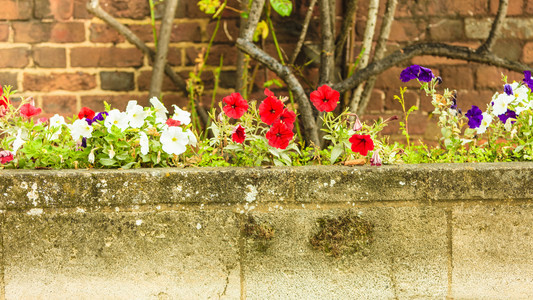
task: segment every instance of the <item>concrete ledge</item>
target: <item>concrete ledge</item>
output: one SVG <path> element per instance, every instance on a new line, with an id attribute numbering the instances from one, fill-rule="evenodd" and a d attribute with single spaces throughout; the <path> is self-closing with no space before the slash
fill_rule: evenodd
<path id="1" fill-rule="evenodd" d="M 533 298 L 533 186 L 533 163 L 494 163 L 490 164 L 438 164 L 373 167 L 226 168 L 119 170 L 67 170 L 63 171 L 3 170 L 0 174 L 0 195 L 2 247 L 0 294 L 7 299 L 33 298 L 193 299 L 214 298 L 281 299 L 442 298 Z M 313 249 L 308 239 L 319 230 L 319 220 L 347 215 L 356 215 L 372 224 L 372 242 L 361 249 L 338 257 Z M 251 218 L 259 225 L 274 229 L 271 240 L 251 235 L 244 230 Z"/>

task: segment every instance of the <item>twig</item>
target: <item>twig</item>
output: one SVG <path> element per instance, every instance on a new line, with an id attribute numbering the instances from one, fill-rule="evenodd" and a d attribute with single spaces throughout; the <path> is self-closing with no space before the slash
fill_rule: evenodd
<path id="1" fill-rule="evenodd" d="M 246 98 L 251 92 L 251 88 L 248 94 L 246 88 L 246 84 L 248 81 L 247 74 L 248 64 L 246 59 L 246 55 L 242 51 L 238 50 L 237 56 L 236 69 L 236 79 L 237 77 L 236 83 L 235 90 Z M 239 37 L 243 38 L 247 22 L 247 18 L 246 18 L 241 14 L 240 20 Z M 248 11 L 248 1 L 241 1 L 241 9 L 244 11 Z M 251 82 L 252 87 L 254 82 Z"/>
<path id="2" fill-rule="evenodd" d="M 312 15 L 314 8 L 316 4 L 317 0 L 311 0 L 311 2 L 306 13 L 301 33 L 297 42 L 296 47 L 289 61 L 289 65 L 294 65 L 296 59 L 299 54 L 304 43 L 308 28 Z"/>
<path id="3" fill-rule="evenodd" d="M 178 0 L 165 0 L 167 1 L 165 9 L 165 13 L 162 20 L 160 29 L 159 40 L 155 57 L 152 73 L 149 93 L 150 97 L 158 97 L 161 95 L 161 91 L 164 74 L 164 66 L 166 66 L 169 43 L 176 9 L 178 4 Z"/>
<path id="4" fill-rule="evenodd" d="M 508 0 L 500 0 L 497 15 L 494 21 L 489 35 L 487 39 L 476 51 L 480 53 L 490 52 L 495 42 L 498 35 L 507 13 L 508 4 Z"/>
<path id="5" fill-rule="evenodd" d="M 353 22 L 356 16 L 357 10 L 357 6 L 358 0 L 350 0 L 347 5 L 346 12 L 344 13 L 344 17 L 341 31 L 336 43 L 336 47 L 335 51 L 336 55 L 336 62 L 340 58 L 343 52 L 341 51 L 346 43 L 347 38 L 354 27 L 354 23 Z"/>
<path id="6" fill-rule="evenodd" d="M 334 70 L 334 52 L 335 48 L 332 28 L 331 15 L 330 0 L 320 0 L 319 5 L 321 20 L 320 24 L 321 28 L 322 41 L 321 50 L 321 61 L 319 73 L 319 85 L 326 84 L 331 84 Z"/>

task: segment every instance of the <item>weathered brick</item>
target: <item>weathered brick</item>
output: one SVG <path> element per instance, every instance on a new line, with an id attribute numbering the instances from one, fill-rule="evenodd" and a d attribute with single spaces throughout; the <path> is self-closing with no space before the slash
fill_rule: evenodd
<path id="1" fill-rule="evenodd" d="M 404 83 L 400 80 L 400 74 L 404 67 L 393 67 L 378 75 L 376 82 L 375 87 L 379 89 L 386 89 L 392 87 L 401 87 L 405 86 L 414 88 L 418 88 L 419 84 L 416 81 L 412 80 L 408 82 Z"/>
<path id="2" fill-rule="evenodd" d="M 198 8 L 198 1 L 184 0 L 183 1 L 179 1 L 178 6 L 176 12 L 176 17 L 179 18 L 202 18 L 209 17 L 209 15 L 207 15 Z M 164 7 L 165 1 L 161 7 L 161 10 L 164 11 Z"/>
<path id="3" fill-rule="evenodd" d="M 511 61 L 518 61 L 522 55 L 522 41 L 515 39 L 507 40 L 509 39 L 497 39 L 492 49 L 492 50 L 496 55 L 502 58 L 507 59 Z"/>
<path id="4" fill-rule="evenodd" d="M 13 87 L 13 89 L 18 89 L 17 77 L 17 73 L 9 72 L 0 72 L 0 86 L 2 86 L 9 85 Z"/>
<path id="5" fill-rule="evenodd" d="M 71 65 L 74 67 L 140 67 L 143 63 L 143 55 L 141 51 L 135 48 L 117 48 L 95 47 L 80 47 L 71 49 Z"/>
<path id="6" fill-rule="evenodd" d="M 524 46 L 522 54 L 522 61 L 526 63 L 532 63 L 533 61 L 533 42 L 529 42 Z"/>
<path id="7" fill-rule="evenodd" d="M 189 103 L 189 99 L 185 96 L 179 93 L 173 93 L 167 93 L 163 95 L 162 100 L 162 101 L 169 111 L 171 114 L 173 110 L 172 105 L 176 105 L 182 109 L 187 108 L 187 107 Z"/>
<path id="8" fill-rule="evenodd" d="M 466 63 L 462 60 L 454 59 L 450 59 L 445 57 L 429 56 L 417 56 L 412 59 L 412 63 L 428 67 L 443 65 L 452 65 L 463 64 Z"/>
<path id="9" fill-rule="evenodd" d="M 137 80 L 138 89 L 141 91 L 149 91 L 152 73 L 151 71 L 142 71 L 138 77 Z M 172 81 L 166 74 L 163 79 L 162 90 L 163 91 L 178 91 L 178 88 L 176 86 Z M 187 77 L 189 76 L 185 77 L 183 78 L 189 78 Z"/>
<path id="10" fill-rule="evenodd" d="M 63 21 L 71 19 L 73 15 L 74 4 L 74 0 L 42 0 L 38 1 L 35 1 L 34 16 L 38 19 L 48 19 L 52 18 L 56 20 Z"/>
<path id="11" fill-rule="evenodd" d="M 503 24 L 501 30 L 501 36 L 507 39 L 517 38 L 518 39 L 529 39 L 533 38 L 533 20 L 530 18 L 507 18 Z M 478 39 L 486 39 L 490 31 L 492 24 L 492 19 L 488 18 L 478 19 L 480 18 L 465 18 L 465 30 L 467 38 Z"/>
<path id="12" fill-rule="evenodd" d="M 198 42 L 202 41 L 202 33 L 201 24 L 197 22 L 186 22 L 184 23 L 173 24 L 170 39 L 171 42 Z M 145 42 L 152 42 L 154 41 L 152 25 L 148 24 L 133 24 L 128 26 L 139 38 Z M 156 24 L 156 32 L 158 36 L 159 34 L 160 24 Z"/>
<path id="13" fill-rule="evenodd" d="M 87 0 L 74 0 L 73 11 L 73 15 L 74 19 L 90 19 L 94 16 L 93 15 L 87 11 L 86 6 L 88 2 Z"/>
<path id="14" fill-rule="evenodd" d="M 524 14 L 524 0 L 513 0 L 508 2 L 507 15 L 509 16 L 513 16 L 520 15 Z M 491 14 L 496 15 L 497 12 L 499 7 L 499 0 L 491 0 L 490 3 L 490 10 Z M 525 1 L 529 3 L 531 1 Z"/>
<path id="15" fill-rule="evenodd" d="M 99 2 L 103 9 L 111 15 L 115 17 L 121 18 L 142 19 L 149 15 L 149 5 L 148 1 L 142 0 L 103 0 Z"/>
<path id="16" fill-rule="evenodd" d="M 135 85 L 134 84 L 134 74 L 130 72 L 100 72 L 100 77 L 101 87 L 103 90 L 124 91 L 129 91 L 134 90 Z"/>
<path id="17" fill-rule="evenodd" d="M 30 43 L 53 42 L 64 43 L 77 42 L 81 42 L 85 40 L 85 31 L 83 23 L 75 22 L 45 23 L 37 22 L 18 22 L 13 23 L 14 35 L 14 42 Z"/>
<path id="18" fill-rule="evenodd" d="M 429 26 L 430 36 L 432 40 L 443 41 L 455 41 L 464 39 L 464 25 L 462 20 L 448 19 L 433 19 Z"/>
<path id="19" fill-rule="evenodd" d="M 123 111 L 126 107 L 128 102 L 131 100 L 136 100 L 140 106 L 150 106 L 149 101 L 147 93 L 128 93 L 126 94 L 121 94 L 87 95 L 81 96 L 81 107 L 85 106 L 90 108 L 95 111 L 103 111 L 105 108 L 103 102 L 104 101 L 110 104 L 112 108 L 116 108 Z"/>
<path id="20" fill-rule="evenodd" d="M 439 15 L 458 16 L 486 15 L 488 12 L 488 5 L 486 0 L 481 1 L 479 0 L 452 0 L 442 1 L 426 0 L 427 5 L 427 9 L 426 11 L 428 15 L 433 16 Z"/>
<path id="21" fill-rule="evenodd" d="M 29 49 L 22 47 L 17 47 L 15 48 L 10 48 L 0 49 L 0 68 L 22 68 L 27 66 L 29 62 Z"/>
<path id="22" fill-rule="evenodd" d="M 37 74 L 28 73 L 24 74 L 23 85 L 25 91 L 37 91 L 46 92 L 58 90 L 75 91 L 95 89 L 96 85 L 96 75 L 80 72 L 74 73 L 55 73 L 45 74 L 41 73 Z"/>
<path id="23" fill-rule="evenodd" d="M 234 43 L 237 38 L 238 38 L 239 34 L 238 19 L 229 19 L 221 22 L 219 29 L 214 39 L 214 43 Z M 207 26 L 206 33 L 209 40 L 213 34 L 216 27 L 216 21 L 212 20 Z M 225 26 L 228 30 L 223 30 Z"/>
<path id="24" fill-rule="evenodd" d="M 33 56 L 34 62 L 37 66 L 47 68 L 66 68 L 66 52 L 64 48 L 40 47 L 33 47 Z"/>
<path id="25" fill-rule="evenodd" d="M 42 108 L 44 113 L 52 115 L 58 113 L 56 114 L 62 115 L 66 117 L 70 117 L 77 113 L 77 101 L 76 96 L 72 95 L 42 95 Z"/>
<path id="26" fill-rule="evenodd" d="M 223 59 L 223 66 L 232 66 L 236 64 L 237 60 L 237 53 L 239 52 L 234 50 L 233 46 L 222 44 L 214 45 L 210 48 L 210 53 L 207 59 L 206 64 L 212 66 L 219 66 L 221 56 Z M 194 61 L 199 53 L 200 49 L 196 48 L 188 48 L 186 52 L 187 56 L 187 65 L 194 65 Z"/>
<path id="27" fill-rule="evenodd" d="M 528 15 L 532 15 L 533 13 L 533 2 L 531 1 L 526 1 L 525 14 Z"/>
<path id="28" fill-rule="evenodd" d="M 467 38 L 472 39 L 486 39 L 488 36 L 491 28 L 492 20 L 489 18 L 485 18 L 481 19 L 477 18 L 467 18 L 464 20 L 465 24 L 465 34 Z"/>
<path id="29" fill-rule="evenodd" d="M 32 6 L 32 0 L 0 0 L 0 6 L 2 10 L 2 14 L 0 16 L 0 20 L 26 20 L 31 18 Z"/>
<path id="30" fill-rule="evenodd" d="M 374 89 L 372 92 L 369 102 L 366 108 L 367 113 L 368 112 L 383 112 L 384 108 L 385 92 L 381 90 Z"/>
<path id="31" fill-rule="evenodd" d="M 484 111 L 491 100 L 494 93 L 494 91 L 488 90 L 474 90 L 471 89 L 467 90 L 457 90 L 457 101 L 458 107 L 462 109 L 464 114 L 473 105 L 477 106 Z"/>
<path id="32" fill-rule="evenodd" d="M 395 20 L 391 27 L 390 37 L 389 41 L 414 41 L 419 40 L 425 37 L 425 29 L 422 23 L 417 23 L 410 20 Z M 357 21 L 358 35 L 362 37 L 364 34 L 364 28 L 366 24 Z"/>
<path id="33" fill-rule="evenodd" d="M 476 89 L 481 90 L 486 89 L 490 89 L 503 90 L 504 83 L 502 80 L 502 75 L 507 76 L 509 82 L 517 81 L 521 81 L 524 76 L 520 73 L 516 72 L 512 72 L 508 70 L 491 66 L 480 65 L 476 70 Z"/>
<path id="34" fill-rule="evenodd" d="M 167 63 L 168 63 L 173 66 L 181 66 L 181 48 L 169 47 L 167 55 Z M 153 66 L 153 62 L 151 61 L 149 61 L 150 66 Z"/>
<path id="35" fill-rule="evenodd" d="M 90 32 L 90 41 L 94 43 L 117 43 L 124 42 L 125 38 L 114 29 L 109 26 L 105 24 L 92 23 L 89 28 Z"/>
<path id="36" fill-rule="evenodd" d="M 400 112 L 402 111 L 402 107 L 398 100 L 394 99 L 395 95 L 401 96 L 399 90 L 393 89 L 388 89 L 386 93 L 386 97 L 384 103 L 384 107 L 385 111 L 391 111 Z M 407 110 L 413 106 L 418 106 L 419 98 L 418 92 L 410 91 L 409 90 L 404 93 L 405 106 L 406 110 Z"/>
<path id="37" fill-rule="evenodd" d="M 1 24 L 0 25 L 0 41 L 3 42 L 7 41 L 9 37 L 9 25 L 5 23 Z"/>
<path id="38" fill-rule="evenodd" d="M 443 85 L 442 83 L 443 88 L 456 89 L 474 89 L 474 84 L 473 71 L 470 66 L 446 66 L 442 68 L 441 73 L 440 73 L 443 80 Z"/>

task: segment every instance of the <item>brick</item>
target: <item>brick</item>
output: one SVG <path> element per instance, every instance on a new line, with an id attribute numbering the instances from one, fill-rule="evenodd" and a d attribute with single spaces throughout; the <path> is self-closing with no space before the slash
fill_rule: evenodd
<path id="1" fill-rule="evenodd" d="M 178 2 L 178 6 L 176 12 L 176 17 L 179 18 L 203 18 L 210 17 L 210 15 L 207 15 L 198 8 L 197 1 L 187 1 L 183 0 L 185 1 L 180 1 Z M 161 9 L 163 12 L 165 8 L 163 2 L 163 5 L 161 5 Z"/>
<path id="2" fill-rule="evenodd" d="M 384 102 L 384 107 L 385 111 L 389 111 L 402 112 L 402 107 L 398 100 L 394 99 L 395 95 L 401 96 L 399 90 L 395 89 L 388 89 L 387 92 L 387 96 Z M 410 109 L 413 106 L 417 106 L 419 101 L 419 97 L 418 92 L 410 91 L 409 90 L 404 93 L 405 106 L 406 110 Z"/>
<path id="3" fill-rule="evenodd" d="M 144 106 L 150 106 L 149 101 L 147 93 L 127 93 L 129 94 L 89 95 L 81 96 L 81 107 L 85 106 L 90 108 L 95 111 L 102 111 L 105 109 L 103 101 L 105 101 L 110 104 L 112 108 L 116 108 L 122 111 L 124 111 L 127 105 L 130 100 L 137 100 L 139 105 Z"/>
<path id="4" fill-rule="evenodd" d="M 421 65 L 426 67 L 430 67 L 442 65 L 452 65 L 465 64 L 465 61 L 457 59 L 450 59 L 445 57 L 441 57 L 425 55 L 426 56 L 419 56 L 415 57 L 412 59 L 412 63 L 415 64 Z"/>
<path id="5" fill-rule="evenodd" d="M 135 86 L 134 81 L 134 74 L 130 72 L 101 72 L 100 75 L 101 88 L 104 90 L 123 91 L 129 91 L 134 90 Z"/>
<path id="6" fill-rule="evenodd" d="M 507 16 L 515 16 L 524 14 L 524 0 L 512 0 L 514 1 L 509 1 L 507 11 Z M 491 0 L 490 3 L 490 10 L 491 14 L 496 15 L 497 12 L 499 7 L 499 0 Z M 525 1 L 529 3 L 531 1 Z"/>
<path id="7" fill-rule="evenodd" d="M 443 88 L 456 89 L 474 89 L 474 84 L 473 71 L 470 66 L 461 67 L 463 66 L 445 66 L 447 67 L 442 67 L 441 76 L 443 80 L 443 85 L 442 83 Z"/>
<path id="8" fill-rule="evenodd" d="M 529 18 L 506 18 L 501 29 L 501 36 L 507 39 L 513 38 L 522 39 L 529 39 L 533 38 L 533 19 Z"/>
<path id="9" fill-rule="evenodd" d="M 130 30 L 136 34 L 142 41 L 150 43 L 153 43 L 154 41 L 152 26 L 149 24 L 133 24 L 127 26 Z M 158 28 L 155 29 L 158 30 Z"/>
<path id="10" fill-rule="evenodd" d="M 221 56 L 223 59 L 223 66 L 232 66 L 236 65 L 237 61 L 237 56 L 238 52 L 233 46 L 222 44 L 218 44 L 211 47 L 210 53 L 207 59 L 206 64 L 212 66 L 219 66 Z M 187 56 L 187 65 L 194 65 L 194 61 L 199 53 L 200 49 L 196 48 L 188 48 L 186 52 Z"/>
<path id="11" fill-rule="evenodd" d="M 33 56 L 34 62 L 37 66 L 47 68 L 66 68 L 66 52 L 64 48 L 40 47 L 34 47 L 32 53 L 33 51 Z"/>
<path id="12" fill-rule="evenodd" d="M 76 96 L 72 95 L 42 95 L 42 108 L 44 113 L 53 115 L 57 113 L 58 114 L 66 117 L 70 117 L 77 113 L 77 101 Z"/>
<path id="13" fill-rule="evenodd" d="M 28 73 L 24 74 L 23 85 L 25 91 L 37 91 L 46 92 L 58 90 L 75 91 L 95 89 L 96 85 L 96 75 L 80 72 L 75 73 L 66 73 L 34 74 Z"/>
<path id="14" fill-rule="evenodd" d="M 142 71 L 138 77 L 137 80 L 138 89 L 141 91 L 149 91 L 151 79 L 152 71 Z M 178 87 L 177 87 L 167 75 L 165 75 L 163 81 L 162 87 L 162 91 L 166 92 L 169 91 L 179 91 Z M 188 76 L 182 78 L 184 78 L 185 79 L 189 77 Z"/>
<path id="15" fill-rule="evenodd" d="M 14 34 L 14 42 L 30 43 L 51 42 L 65 43 L 76 42 L 81 42 L 85 40 L 85 29 L 83 23 L 73 22 L 49 23 L 32 22 L 28 23 L 17 22 L 13 24 Z"/>
<path id="16" fill-rule="evenodd" d="M 59 21 L 65 21 L 71 19 L 73 15 L 74 5 L 74 0 L 43 0 L 39 1 L 35 1 L 34 16 L 38 19 L 48 19 L 52 18 Z"/>
<path id="17" fill-rule="evenodd" d="M 238 19 L 230 19 L 228 20 L 223 20 L 220 25 L 219 29 L 214 39 L 214 43 L 234 43 L 237 38 L 238 38 L 239 34 Z M 210 39 L 213 33 L 216 26 L 216 21 L 212 20 L 207 26 L 206 33 L 207 37 Z M 223 30 L 225 26 L 228 30 Z"/>
<path id="18" fill-rule="evenodd" d="M 425 29 L 423 24 L 414 22 L 411 20 L 394 20 L 391 28 L 390 37 L 389 41 L 414 41 L 422 39 L 425 37 Z M 361 22 L 357 22 L 358 34 L 361 38 L 364 34 L 364 30 L 365 24 Z"/>
<path id="19" fill-rule="evenodd" d="M 149 15 L 149 5 L 148 1 L 142 0 L 101 0 L 100 3 L 101 7 L 112 16 L 120 18 L 142 19 Z"/>
<path id="20" fill-rule="evenodd" d="M 533 13 L 533 2 L 531 1 L 526 1 L 525 14 L 528 15 L 532 15 Z"/>
<path id="21" fill-rule="evenodd" d="M 125 41 L 125 38 L 114 29 L 106 24 L 96 24 L 92 23 L 89 28 L 90 34 L 89 38 L 91 42 L 96 43 L 120 43 Z"/>
<path id="22" fill-rule="evenodd" d="M 474 105 L 478 106 L 481 110 L 485 111 L 487 106 L 490 102 L 495 91 L 487 90 L 457 90 L 457 101 L 458 107 L 462 109 L 464 113 Z"/>
<path id="23" fill-rule="evenodd" d="M 27 66 L 29 62 L 29 49 L 22 47 L 17 47 L 15 48 L 10 48 L 0 49 L 0 68 L 22 68 Z"/>
<path id="24" fill-rule="evenodd" d="M 7 72 L 0 72 L 0 86 L 4 86 L 9 85 L 13 87 L 13 89 L 18 89 L 17 77 L 17 73 Z"/>
<path id="25" fill-rule="evenodd" d="M 183 109 L 187 109 L 187 112 L 191 110 L 187 108 L 189 103 L 189 99 L 185 96 L 183 94 L 177 93 L 167 93 L 169 94 L 164 94 L 162 98 L 162 101 L 164 104 L 169 110 L 170 113 L 174 110 L 170 108 L 173 106 L 171 105 L 176 105 L 181 108 Z"/>
<path id="26" fill-rule="evenodd" d="M 0 24 L 0 42 L 4 42 L 8 40 L 9 36 L 9 24 Z"/>
<path id="27" fill-rule="evenodd" d="M 74 67 L 138 67 L 143 65 L 143 55 L 141 51 L 135 48 L 114 48 L 92 47 L 71 48 L 71 65 Z"/>
<path id="28" fill-rule="evenodd" d="M 74 19 L 90 19 L 94 16 L 93 15 L 87 11 L 86 6 L 88 2 L 89 1 L 83 0 L 74 0 L 73 11 L 73 15 Z"/>
<path id="29" fill-rule="evenodd" d="M 508 76 L 508 82 L 519 81 L 523 80 L 523 75 L 519 73 L 510 71 L 505 69 L 491 66 L 486 66 L 482 65 L 477 68 L 476 73 L 476 89 L 480 90 L 489 88 L 492 89 L 503 90 L 504 83 L 502 80 L 502 75 Z"/>
<path id="30" fill-rule="evenodd" d="M 414 88 L 418 88 L 419 84 L 414 80 L 404 83 L 400 79 L 400 73 L 407 65 L 404 67 L 393 67 L 385 71 L 378 76 L 376 82 L 375 87 L 379 89 L 386 89 L 391 87 L 396 87 L 405 86 Z"/>
<path id="31" fill-rule="evenodd" d="M 533 61 L 533 42 L 529 42 L 524 46 L 522 54 L 522 61 L 526 63 L 532 63 Z"/>
<path id="32" fill-rule="evenodd" d="M 373 89 L 372 93 L 366 108 L 366 112 L 383 112 L 384 108 L 385 92 L 381 90 Z"/>
<path id="33" fill-rule="evenodd" d="M 491 28 L 492 20 L 489 18 L 485 18 L 481 19 L 477 18 L 467 18 L 464 20 L 465 24 L 465 34 L 467 38 L 472 39 L 486 39 L 488 36 Z"/>
<path id="34" fill-rule="evenodd" d="M 202 42 L 202 31 L 201 24 L 197 22 L 187 22 L 183 23 L 173 24 L 170 39 L 171 42 Z M 154 41 L 152 25 L 148 24 L 134 24 L 128 26 L 139 38 L 145 42 L 152 42 Z M 156 32 L 158 36 L 159 34 L 160 24 L 156 24 Z"/>
<path id="35" fill-rule="evenodd" d="M 503 39 L 496 40 L 492 50 L 498 57 L 506 59 L 512 61 L 519 61 L 522 55 L 522 41 L 514 39 L 511 40 Z"/>
<path id="36" fill-rule="evenodd" d="M 455 41 L 464 39 L 465 36 L 463 28 L 464 28 L 463 20 L 445 19 L 434 19 L 429 26 L 430 36 L 432 40 L 443 41 Z"/>
<path id="37" fill-rule="evenodd" d="M 2 9 L 2 13 L 0 17 L 0 20 L 27 20 L 31 18 L 31 13 L 33 8 L 32 5 L 33 0 L 0 0 L 0 6 Z"/>
<path id="38" fill-rule="evenodd" d="M 181 66 L 181 48 L 169 47 L 167 55 L 167 63 L 168 63 L 173 66 Z M 149 61 L 150 66 L 153 66 L 153 62 L 151 61 Z"/>
<path id="39" fill-rule="evenodd" d="M 488 8 L 487 1 L 473 0 L 458 0 L 436 1 L 428 0 L 430 1 L 425 1 L 427 5 L 426 11 L 428 15 L 433 16 L 438 15 L 443 16 L 463 16 L 482 15 L 486 15 L 488 12 Z"/>

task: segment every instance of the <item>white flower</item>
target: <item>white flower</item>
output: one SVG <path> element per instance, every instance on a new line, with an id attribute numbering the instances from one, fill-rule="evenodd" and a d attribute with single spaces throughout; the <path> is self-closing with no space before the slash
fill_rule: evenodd
<path id="1" fill-rule="evenodd" d="M 514 83 L 510 84 L 511 88 L 512 88 L 513 94 L 512 96 L 514 97 L 513 104 L 517 104 L 521 103 L 528 104 L 528 91 L 529 91 L 528 87 L 517 82 L 512 82 Z"/>
<path id="2" fill-rule="evenodd" d="M 172 119 L 180 121 L 182 125 L 186 125 L 190 124 L 191 120 L 190 116 L 192 114 L 179 108 L 178 106 L 174 105 L 173 104 L 174 110 L 174 114 L 172 118 Z"/>
<path id="3" fill-rule="evenodd" d="M 146 118 L 150 113 L 149 111 L 145 111 L 143 107 L 135 103 L 137 102 L 133 100 L 128 103 L 128 107 L 126 109 L 126 113 L 128 117 L 129 125 L 130 127 L 135 128 L 139 128 L 143 126 L 144 125 L 144 121 Z"/>
<path id="4" fill-rule="evenodd" d="M 140 138 L 139 142 L 141 147 L 141 153 L 146 156 L 149 151 L 149 141 L 147 136 L 146 133 L 141 131 L 140 134 Z"/>
<path id="5" fill-rule="evenodd" d="M 510 96 L 506 94 L 500 94 L 492 98 L 494 103 L 493 106 L 493 111 L 494 115 L 498 116 L 502 114 L 506 113 L 509 104 L 514 100 L 514 96 Z"/>
<path id="6" fill-rule="evenodd" d="M 127 114 L 123 112 L 121 112 L 117 109 L 114 109 L 110 111 L 107 117 L 105 118 L 104 123 L 105 126 L 111 134 L 111 130 L 112 126 L 116 126 L 118 128 L 122 131 L 123 131 L 128 128 L 129 123 Z"/>
<path id="7" fill-rule="evenodd" d="M 92 164 L 93 164 L 95 160 L 94 149 L 89 153 L 88 158 L 88 162 Z"/>
<path id="8" fill-rule="evenodd" d="M 70 125 L 70 129 L 72 138 L 76 141 L 80 139 L 80 137 L 90 138 L 92 135 L 93 127 L 87 123 L 83 118 L 83 120 L 77 119 L 79 120 L 74 121 L 72 125 Z"/>
<path id="9" fill-rule="evenodd" d="M 491 123 L 493 118 L 492 117 L 491 115 L 487 113 L 484 113 L 482 114 L 483 118 L 479 127 L 477 130 L 477 133 L 480 134 L 484 133 L 488 127 Z"/>
<path id="10" fill-rule="evenodd" d="M 48 120 L 50 121 L 49 127 L 50 129 L 53 128 L 57 128 L 54 133 L 49 139 L 53 141 L 54 140 L 58 139 L 62 131 L 62 125 L 66 125 L 64 117 L 57 114 L 56 114 Z"/>
<path id="11" fill-rule="evenodd" d="M 189 141 L 188 134 L 184 133 L 181 127 L 168 127 L 161 133 L 160 140 L 162 147 L 163 151 L 169 154 L 174 154 L 178 155 L 186 151 L 186 146 Z"/>
<path id="12" fill-rule="evenodd" d="M 197 139 L 194 133 L 189 129 L 187 129 L 185 133 L 186 133 L 189 141 L 188 144 L 193 145 L 191 146 L 196 146 L 197 144 Z"/>
<path id="13" fill-rule="evenodd" d="M 15 156 L 17 151 L 25 142 L 22 138 L 22 129 L 19 128 L 17 132 L 17 135 L 12 145 L 13 149 L 12 153 L 14 157 Z"/>
<path id="14" fill-rule="evenodd" d="M 150 100 L 150 102 L 154 108 L 156 116 L 156 118 L 165 119 L 166 121 L 168 111 L 164 105 L 156 98 L 158 97 L 152 97 Z"/>

